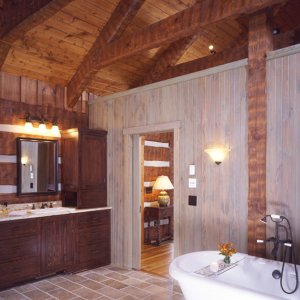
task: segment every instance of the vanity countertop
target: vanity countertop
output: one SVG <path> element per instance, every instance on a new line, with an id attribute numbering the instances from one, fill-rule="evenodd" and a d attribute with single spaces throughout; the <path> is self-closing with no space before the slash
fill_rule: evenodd
<path id="1" fill-rule="evenodd" d="M 39 214 L 33 214 L 29 212 L 27 212 L 27 214 L 19 216 L 10 216 L 7 214 L 0 214 L 0 222 L 5 221 L 21 220 L 26 219 L 36 218 L 43 217 L 60 215 L 71 214 L 82 213 L 87 212 L 105 210 L 109 210 L 113 208 L 111 207 L 98 207 L 100 208 L 81 209 L 77 209 L 69 211 L 52 211 L 47 213 Z M 47 209 L 48 208 L 44 209 L 47 210 Z"/>

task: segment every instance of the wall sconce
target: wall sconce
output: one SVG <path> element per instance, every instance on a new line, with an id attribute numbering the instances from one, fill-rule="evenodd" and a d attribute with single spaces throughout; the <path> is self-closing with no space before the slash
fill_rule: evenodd
<path id="1" fill-rule="evenodd" d="M 38 131 L 40 133 L 45 133 L 46 131 L 46 124 L 44 123 L 52 123 L 52 128 L 51 130 L 52 134 L 59 134 L 59 129 L 57 125 L 57 119 L 55 118 L 51 121 L 46 120 L 42 114 L 40 117 L 31 117 L 29 113 L 27 113 L 25 117 L 26 118 L 19 118 L 21 119 L 25 119 L 26 121 L 24 128 L 25 131 L 27 132 L 31 132 L 33 129 L 32 123 L 37 123 L 39 124 Z"/>
<path id="2" fill-rule="evenodd" d="M 211 54 L 216 54 L 216 52 L 213 48 L 215 47 L 212 45 L 210 45 L 209 48 Z"/>
<path id="3" fill-rule="evenodd" d="M 232 150 L 230 149 L 205 149 L 207 150 L 203 150 L 210 155 L 213 160 L 217 165 L 221 164 L 221 163 L 224 159 L 227 154 L 228 153 Z"/>
<path id="4" fill-rule="evenodd" d="M 22 166 L 23 164 L 25 166 L 26 165 L 28 161 L 28 157 L 26 156 L 22 156 L 21 159 Z"/>

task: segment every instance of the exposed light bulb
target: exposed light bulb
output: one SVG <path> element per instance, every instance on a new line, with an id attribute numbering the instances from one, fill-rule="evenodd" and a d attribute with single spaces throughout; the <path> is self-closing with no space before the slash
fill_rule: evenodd
<path id="1" fill-rule="evenodd" d="M 59 134 L 59 129 L 57 125 L 53 125 L 51 130 L 52 134 L 57 134 L 55 135 Z"/>
<path id="2" fill-rule="evenodd" d="M 44 123 L 40 123 L 42 124 L 39 124 L 38 132 L 41 133 L 45 133 L 46 131 L 46 125 Z"/>
<path id="3" fill-rule="evenodd" d="M 209 48 L 211 50 L 213 50 L 214 46 L 212 45 L 210 45 Z"/>
<path id="4" fill-rule="evenodd" d="M 33 127 L 32 128 L 32 123 L 30 122 L 26 122 L 24 128 L 25 131 L 27 132 L 31 132 Z"/>

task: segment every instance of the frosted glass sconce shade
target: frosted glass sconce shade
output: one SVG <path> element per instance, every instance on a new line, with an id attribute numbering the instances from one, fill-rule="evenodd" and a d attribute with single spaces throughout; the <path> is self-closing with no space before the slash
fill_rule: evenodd
<path id="1" fill-rule="evenodd" d="M 28 122 L 25 123 L 24 130 L 27 132 L 31 132 L 33 127 L 32 128 L 32 123 L 28 121 Z"/>
<path id="2" fill-rule="evenodd" d="M 209 154 L 215 163 L 219 165 L 224 159 L 227 154 L 228 153 L 232 150 L 228 149 L 206 149 L 205 152 Z"/>
<path id="3" fill-rule="evenodd" d="M 52 134 L 59 134 L 59 129 L 57 125 L 53 125 L 51 130 Z"/>
<path id="4" fill-rule="evenodd" d="M 46 125 L 42 123 L 39 125 L 38 132 L 41 133 L 45 133 L 46 131 Z"/>

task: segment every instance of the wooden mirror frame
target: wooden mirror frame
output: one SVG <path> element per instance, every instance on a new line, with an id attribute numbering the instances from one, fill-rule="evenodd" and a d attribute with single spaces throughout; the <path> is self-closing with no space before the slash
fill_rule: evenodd
<path id="1" fill-rule="evenodd" d="M 17 195 L 18 197 L 29 196 L 52 195 L 57 195 L 58 193 L 58 140 L 39 139 L 35 138 L 30 138 L 18 137 L 17 140 Z M 54 185 L 54 191 L 36 192 L 26 193 L 22 193 L 21 188 L 22 190 L 22 171 L 21 173 L 22 164 L 21 159 L 22 155 L 21 151 L 22 151 L 21 143 L 22 141 L 26 141 L 49 142 L 53 143 L 55 146 L 55 167 L 54 172 L 55 176 Z"/>

